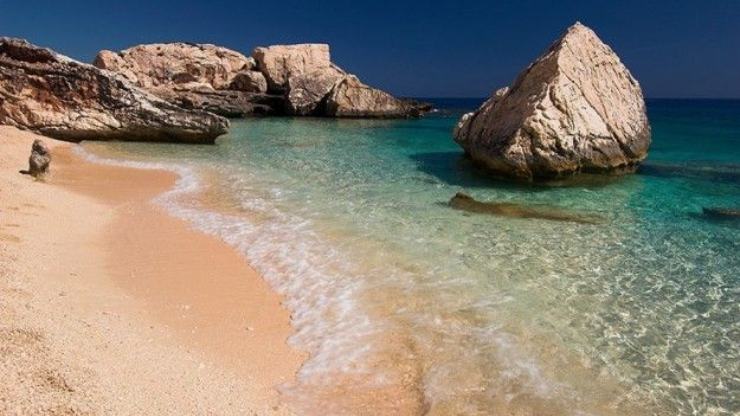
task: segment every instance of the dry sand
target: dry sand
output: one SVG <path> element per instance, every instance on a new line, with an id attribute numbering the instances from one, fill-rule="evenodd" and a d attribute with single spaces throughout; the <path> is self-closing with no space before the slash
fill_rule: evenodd
<path id="1" fill-rule="evenodd" d="M 221 241 L 192 230 L 186 223 L 170 217 L 149 200 L 173 185 L 175 178 L 172 173 L 97 165 L 83 161 L 71 151 L 72 145 L 44 138 L 53 150 L 52 174 L 43 182 L 17 172 L 26 167 L 32 141 L 39 136 L 8 127 L 0 127 L 0 415 L 54 414 L 289 414 L 274 387 L 292 379 L 305 355 L 288 347 L 285 342 L 290 333 L 289 316 L 277 296 L 237 253 Z"/>

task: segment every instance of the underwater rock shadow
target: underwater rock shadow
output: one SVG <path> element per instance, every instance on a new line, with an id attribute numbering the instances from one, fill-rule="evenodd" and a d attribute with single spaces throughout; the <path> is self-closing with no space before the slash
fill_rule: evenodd
<path id="1" fill-rule="evenodd" d="M 740 184 L 740 165 L 732 164 L 691 163 L 679 164 L 675 164 L 656 162 L 646 162 L 641 165 L 636 172 L 640 175 L 645 175 L 657 177 L 668 178 L 680 177 L 690 179 L 729 183 Z"/>
<path id="2" fill-rule="evenodd" d="M 410 154 L 409 158 L 415 162 L 419 171 L 434 177 L 446 184 L 466 188 L 489 188 L 493 187 L 507 189 L 515 189 L 533 191 L 545 191 L 553 188 L 568 187 L 599 188 L 627 179 L 631 175 L 615 175 L 581 174 L 570 177 L 545 181 L 528 182 L 495 175 L 475 163 L 461 151 L 450 151 L 446 152 L 433 152 Z"/>

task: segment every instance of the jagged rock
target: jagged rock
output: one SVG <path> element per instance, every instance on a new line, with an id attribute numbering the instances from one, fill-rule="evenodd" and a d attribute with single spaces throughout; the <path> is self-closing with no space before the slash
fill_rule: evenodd
<path id="1" fill-rule="evenodd" d="M 211 88 L 183 88 L 164 88 L 156 90 L 155 94 L 171 103 L 186 109 L 192 109 L 208 111 L 225 117 L 234 118 L 256 115 L 271 115 L 276 114 L 283 104 L 283 97 L 271 95 L 254 93 L 232 90 L 215 90 Z"/>
<path id="2" fill-rule="evenodd" d="M 348 74 L 331 61 L 329 46 L 324 44 L 301 44 L 297 45 L 279 45 L 256 48 L 253 53 L 258 69 L 266 76 L 269 92 L 285 94 L 285 113 L 292 115 L 310 115 L 336 117 L 396 117 L 419 116 L 431 108 L 426 104 L 400 100 L 384 92 L 364 85 L 353 75 Z"/>
<path id="3" fill-rule="evenodd" d="M 403 117 L 417 115 L 412 105 L 396 98 L 387 93 L 363 84 L 355 75 L 348 75 L 334 85 L 326 100 L 326 115 L 336 117 Z"/>
<path id="4" fill-rule="evenodd" d="M 449 202 L 450 207 L 454 209 L 460 210 L 472 213 L 519 218 L 532 218 L 588 224 L 598 224 L 603 222 L 603 218 L 597 215 L 573 213 L 562 210 L 558 208 L 545 205 L 529 206 L 513 203 L 481 202 L 462 192 L 458 192 Z"/>
<path id="5" fill-rule="evenodd" d="M 460 121 L 454 133 L 455 139 L 472 159 L 496 173 L 527 179 L 555 177 L 581 172 L 618 172 L 633 171 L 646 156 L 650 142 L 650 131 L 642 92 L 638 83 L 613 51 L 599 39 L 593 31 L 580 23 L 576 23 L 540 57 L 520 74 L 508 90 L 500 90 L 474 113 L 466 114 Z"/>
<path id="6" fill-rule="evenodd" d="M 286 93 L 289 87 L 288 82 L 290 78 L 306 74 L 314 74 L 329 71 L 342 71 L 331 62 L 329 44 L 296 44 L 294 45 L 275 45 L 267 47 L 259 47 L 255 48 L 252 55 L 255 59 L 258 68 L 264 75 L 268 83 L 268 90 L 277 93 Z"/>
<path id="7" fill-rule="evenodd" d="M 272 114 L 282 110 L 282 101 L 275 107 L 269 107 L 269 103 L 275 103 L 274 99 L 265 100 L 263 95 L 267 89 L 267 82 L 263 74 L 254 70 L 256 63 L 253 58 L 245 56 L 238 52 L 210 44 L 169 43 L 140 45 L 119 52 L 103 51 L 99 52 L 94 62 L 96 66 L 122 75 L 139 86 L 165 100 L 189 109 L 204 110 L 228 117 L 241 117 L 254 114 Z"/>
<path id="8" fill-rule="evenodd" d="M 216 137 L 226 132 L 229 123 L 226 119 L 206 112 L 187 110 L 177 107 L 139 89 L 123 78 L 90 65 L 83 64 L 47 49 L 38 47 L 20 39 L 0 38 L 0 123 L 37 131 L 48 136 L 73 141 L 102 139 L 187 142 L 192 143 L 212 143 Z"/>
<path id="9" fill-rule="evenodd" d="M 316 72 L 291 76 L 288 80 L 288 91 L 286 95 L 286 113 L 293 115 L 323 115 L 321 104 L 336 82 L 338 81 L 345 75 L 343 71 L 331 67 Z"/>
<path id="10" fill-rule="evenodd" d="M 48 173 L 49 168 L 51 161 L 51 154 L 45 143 L 39 139 L 35 139 L 32 145 L 32 151 L 29 160 L 29 168 L 28 173 L 36 177 L 40 177 Z"/>
<path id="11" fill-rule="evenodd" d="M 231 90 L 258 93 L 267 93 L 267 83 L 266 79 L 262 73 L 257 71 L 253 71 L 242 71 L 234 75 L 227 89 Z"/>
<path id="12" fill-rule="evenodd" d="M 226 89 L 237 74 L 252 69 L 254 63 L 241 53 L 211 44 L 166 43 L 164 44 L 149 44 L 139 45 L 117 52 L 105 50 L 99 52 L 93 63 L 97 67 L 121 74 L 138 86 L 146 89 L 166 85 L 196 82 L 209 84 L 215 89 Z"/>

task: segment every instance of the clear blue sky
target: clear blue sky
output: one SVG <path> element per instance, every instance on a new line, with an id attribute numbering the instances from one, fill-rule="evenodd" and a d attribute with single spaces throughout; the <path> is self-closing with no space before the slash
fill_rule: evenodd
<path id="1" fill-rule="evenodd" d="M 480 97 L 489 95 L 492 90 L 510 83 L 514 77 L 569 25 L 578 20 L 591 27 L 614 48 L 641 83 L 648 97 L 740 97 L 740 0 L 671 1 L 484 1 L 358 1 L 285 0 L 181 1 L 8 1 L 0 0 L 0 35 L 26 38 L 34 43 L 52 48 L 83 61 L 90 61 L 99 49 L 119 50 L 140 43 L 183 41 L 215 43 L 248 53 L 256 46 L 282 43 L 325 42 L 331 44 L 334 61 L 370 84 L 406 96 Z"/>

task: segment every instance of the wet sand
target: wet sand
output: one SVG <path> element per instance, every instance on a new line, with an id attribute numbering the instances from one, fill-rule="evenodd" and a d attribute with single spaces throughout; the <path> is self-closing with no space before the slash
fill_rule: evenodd
<path id="1" fill-rule="evenodd" d="M 43 182 L 17 172 L 27 167 L 27 158 L 35 135 L 8 127 L 0 127 L 0 333 L 0 380 L 0 414 L 194 414 L 290 414 L 289 408 L 282 404 L 275 387 L 292 380 L 305 355 L 285 344 L 291 330 L 288 313 L 281 305 L 281 300 L 235 250 L 217 239 L 193 230 L 187 223 L 168 215 L 150 199 L 172 187 L 177 177 L 170 172 L 134 169 L 93 164 L 78 158 L 70 144 L 44 139 L 53 148 L 52 174 Z"/>

